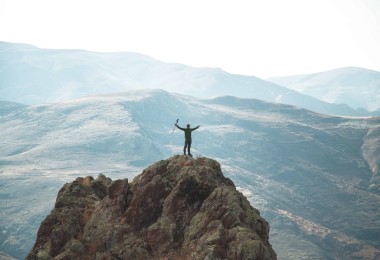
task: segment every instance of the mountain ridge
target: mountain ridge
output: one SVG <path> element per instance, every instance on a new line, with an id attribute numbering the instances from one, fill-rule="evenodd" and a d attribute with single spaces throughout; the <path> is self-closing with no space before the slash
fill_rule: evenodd
<path id="1" fill-rule="evenodd" d="M 266 101 L 288 104 L 303 107 L 321 113 L 340 115 L 364 116 L 370 114 L 364 110 L 355 110 L 346 105 L 330 104 L 254 76 L 248 76 L 228 73 L 218 68 L 196 68 L 177 63 L 165 63 L 145 55 L 128 52 L 106 53 L 93 52 L 81 50 L 64 50 L 40 49 L 30 45 L 14 44 L 0 42 L 0 54 L 2 58 L 0 62 L 0 78 L 0 100 L 11 101 L 28 104 L 37 104 L 60 101 L 98 94 L 106 94 L 133 90 L 150 89 L 163 89 L 167 91 L 204 98 L 218 96 L 231 95 L 244 98 L 254 98 Z"/>
<path id="2" fill-rule="evenodd" d="M 317 73 L 291 76 L 269 78 L 268 80 L 272 82 L 300 92 L 330 103 L 344 103 L 356 109 L 366 109 L 370 111 L 374 111 L 379 110 L 380 98 L 380 72 L 358 67 L 346 67 L 325 71 Z"/>

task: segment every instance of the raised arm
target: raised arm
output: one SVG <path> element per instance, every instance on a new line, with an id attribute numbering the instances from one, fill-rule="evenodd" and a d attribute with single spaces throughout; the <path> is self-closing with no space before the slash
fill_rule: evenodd
<path id="1" fill-rule="evenodd" d="M 174 125 L 179 129 L 183 131 L 186 129 L 179 127 L 177 123 Z"/>
<path id="2" fill-rule="evenodd" d="M 199 128 L 201 126 L 199 125 L 196 127 L 191 129 L 191 131 L 193 131 Z"/>

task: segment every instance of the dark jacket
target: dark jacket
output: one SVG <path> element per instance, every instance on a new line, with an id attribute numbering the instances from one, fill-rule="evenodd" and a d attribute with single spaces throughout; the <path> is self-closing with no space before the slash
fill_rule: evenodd
<path id="1" fill-rule="evenodd" d="M 191 132 L 199 128 L 199 126 L 198 126 L 194 128 L 185 128 L 179 127 L 176 123 L 176 127 L 185 132 L 185 140 L 187 141 L 191 141 Z"/>

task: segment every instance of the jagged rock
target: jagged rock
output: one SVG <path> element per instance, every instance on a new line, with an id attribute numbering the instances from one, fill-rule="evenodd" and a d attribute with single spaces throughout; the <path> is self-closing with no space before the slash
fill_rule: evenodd
<path id="1" fill-rule="evenodd" d="M 207 158 L 193 159 L 187 156 L 176 156 L 156 163 L 146 169 L 129 184 L 128 179 L 112 181 L 101 174 L 95 181 L 92 177 L 78 178 L 73 182 L 66 185 L 59 191 L 54 209 L 41 224 L 35 244 L 27 258 L 32 259 L 202 259 L 276 259 L 276 254 L 268 241 L 269 225 L 260 215 L 259 211 L 253 208 L 242 194 L 237 191 L 232 181 L 223 176 L 218 162 Z"/>

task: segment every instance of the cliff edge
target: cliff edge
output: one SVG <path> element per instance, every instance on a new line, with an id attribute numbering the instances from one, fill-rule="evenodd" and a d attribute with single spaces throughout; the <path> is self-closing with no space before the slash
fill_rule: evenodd
<path id="1" fill-rule="evenodd" d="M 54 208 L 42 223 L 38 231 L 36 242 L 26 259 L 277 259 L 276 254 L 268 241 L 269 225 L 260 215 L 259 211 L 253 208 L 245 197 L 237 191 L 232 181 L 224 176 L 217 161 L 206 158 L 193 159 L 187 156 L 176 156 L 160 161 L 147 168 L 130 183 L 127 179 L 114 181 L 101 174 L 95 180 L 91 177 L 79 178 L 72 182 L 64 185 L 58 193 Z"/>

